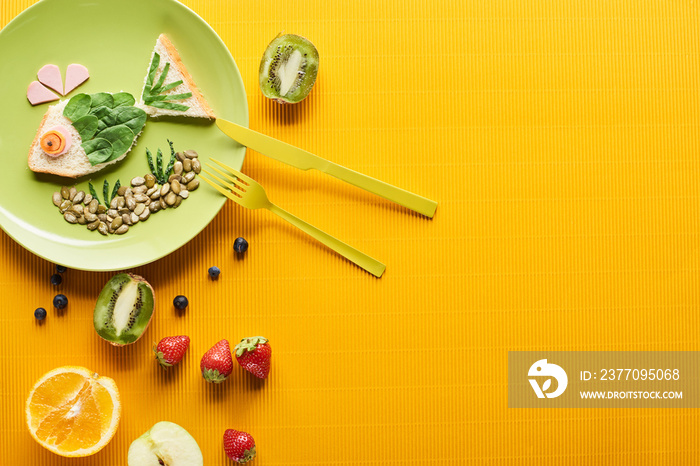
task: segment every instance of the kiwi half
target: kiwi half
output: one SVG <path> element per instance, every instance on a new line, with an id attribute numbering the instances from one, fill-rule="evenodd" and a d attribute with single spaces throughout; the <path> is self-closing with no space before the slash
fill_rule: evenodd
<path id="1" fill-rule="evenodd" d="M 292 34 L 281 34 L 272 40 L 265 51 L 260 64 L 259 73 L 259 84 L 262 91 L 265 96 L 280 103 L 297 103 L 304 99 L 310 92 L 316 80 L 318 70 L 319 56 L 317 49 L 310 41 L 300 36 Z"/>
<path id="2" fill-rule="evenodd" d="M 153 289 L 145 279 L 137 275 L 126 273 L 121 273 L 112 277 L 102 290 L 97 300 L 94 312 L 94 327 L 99 336 L 116 346 L 122 346 L 136 342 L 146 330 L 152 317 L 155 302 Z"/>

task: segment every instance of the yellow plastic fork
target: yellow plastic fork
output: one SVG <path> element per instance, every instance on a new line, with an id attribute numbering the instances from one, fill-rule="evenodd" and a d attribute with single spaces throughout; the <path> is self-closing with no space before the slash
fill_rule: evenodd
<path id="1" fill-rule="evenodd" d="M 309 224 L 274 204 L 270 202 L 262 186 L 253 179 L 215 159 L 209 159 L 228 172 L 228 173 L 208 163 L 206 165 L 228 181 L 205 169 L 201 170 L 216 181 L 215 182 L 205 177 L 200 177 L 206 182 L 230 199 L 242 206 L 251 209 L 266 209 L 277 215 L 308 234 L 357 265 L 377 277 L 381 277 L 386 268 L 384 264 L 315 227 Z"/>

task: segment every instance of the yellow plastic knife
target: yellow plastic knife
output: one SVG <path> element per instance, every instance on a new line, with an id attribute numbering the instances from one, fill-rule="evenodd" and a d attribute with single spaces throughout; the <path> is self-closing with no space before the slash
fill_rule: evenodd
<path id="1" fill-rule="evenodd" d="M 430 218 L 434 216 L 437 206 L 437 202 L 431 200 L 331 162 L 294 146 L 223 119 L 217 119 L 216 123 L 220 130 L 235 141 L 262 154 L 300 169 L 304 170 L 315 169 L 330 175 L 415 211 Z"/>

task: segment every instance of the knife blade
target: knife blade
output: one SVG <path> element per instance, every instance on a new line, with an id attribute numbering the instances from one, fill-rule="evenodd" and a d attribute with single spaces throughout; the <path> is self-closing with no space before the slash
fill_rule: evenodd
<path id="1" fill-rule="evenodd" d="M 297 147 L 229 121 L 217 118 L 216 123 L 222 132 L 237 142 L 266 156 L 303 170 L 315 169 L 335 177 L 348 183 L 415 211 L 430 218 L 434 216 L 437 206 L 437 202 L 431 200 L 376 179 L 334 163 Z"/>

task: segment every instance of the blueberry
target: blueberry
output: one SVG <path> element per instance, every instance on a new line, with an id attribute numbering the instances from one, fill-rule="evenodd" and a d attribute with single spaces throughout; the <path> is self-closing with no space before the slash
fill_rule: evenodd
<path id="1" fill-rule="evenodd" d="M 68 304 L 68 300 L 66 296 L 62 294 L 58 294 L 54 297 L 53 302 L 53 304 L 55 308 L 60 310 L 65 308 Z"/>
<path id="2" fill-rule="evenodd" d="M 243 253 L 247 251 L 248 247 L 248 243 L 244 238 L 240 237 L 238 237 L 234 242 L 233 249 L 238 253 Z"/>
<path id="3" fill-rule="evenodd" d="M 56 264 L 55 267 L 56 272 L 60 274 L 65 273 L 67 269 L 65 266 L 63 266 Z"/>
<path id="4" fill-rule="evenodd" d="M 44 308 L 40 307 L 34 311 L 34 315 L 36 319 L 40 321 L 45 319 L 47 315 L 47 311 Z"/>
<path id="5" fill-rule="evenodd" d="M 56 273 L 57 274 L 53 274 L 50 279 L 52 285 L 57 286 L 61 284 L 62 282 L 62 277 L 60 274 Z"/>
<path id="6" fill-rule="evenodd" d="M 188 305 L 188 300 L 185 296 L 179 295 L 174 298 L 173 303 L 173 304 L 177 309 L 182 310 L 186 309 Z"/>
<path id="7" fill-rule="evenodd" d="M 214 280 L 217 280 L 221 272 L 219 268 L 215 266 L 213 266 L 208 269 L 208 273 L 210 277 Z"/>

